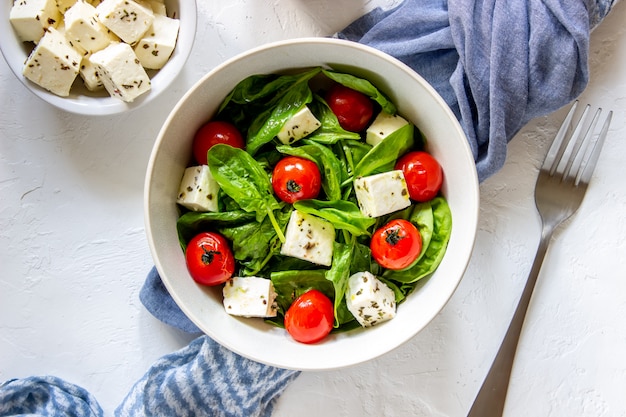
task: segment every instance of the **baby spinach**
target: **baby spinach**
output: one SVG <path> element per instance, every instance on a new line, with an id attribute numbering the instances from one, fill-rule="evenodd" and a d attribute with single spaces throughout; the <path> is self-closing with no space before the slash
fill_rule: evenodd
<path id="1" fill-rule="evenodd" d="M 373 85 L 368 80 L 354 76 L 355 75 L 328 70 L 323 70 L 323 73 L 329 78 L 345 86 L 358 91 L 368 96 L 379 104 L 384 111 L 390 114 L 395 114 L 397 110 L 394 104 Z"/>
<path id="2" fill-rule="evenodd" d="M 243 150 L 222 144 L 217 144 L 208 151 L 208 164 L 212 175 L 223 191 L 239 204 L 242 209 L 247 212 L 255 212 L 257 222 L 261 222 L 264 218 L 268 216 L 281 242 L 286 241 L 283 232 L 274 215 L 273 211 L 281 208 L 281 204 L 274 198 L 271 182 L 268 175 L 254 158 Z"/>
<path id="3" fill-rule="evenodd" d="M 356 166 L 354 172 L 354 177 L 362 176 L 366 176 L 380 172 L 392 170 L 395 163 L 399 156 L 405 153 L 414 146 L 414 128 L 412 124 L 408 124 L 397 130 L 388 136 L 381 142 L 377 145 L 371 148 L 363 157 Z"/>
<path id="4" fill-rule="evenodd" d="M 350 201 L 342 200 L 323 201 L 323 200 L 310 199 L 298 201 L 294 203 L 294 208 L 302 212 L 318 216 L 331 222 L 336 229 L 346 230 L 356 236 L 371 236 L 370 227 L 375 224 L 376 220 L 370 217 L 363 215 L 357 204 Z"/>

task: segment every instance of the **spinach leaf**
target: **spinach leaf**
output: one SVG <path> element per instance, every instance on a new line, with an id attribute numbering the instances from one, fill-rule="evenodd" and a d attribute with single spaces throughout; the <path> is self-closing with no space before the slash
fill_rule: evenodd
<path id="1" fill-rule="evenodd" d="M 416 261 L 417 263 L 421 259 L 429 245 L 434 232 L 434 215 L 431 201 L 429 201 L 413 205 L 409 221 L 416 225 L 419 231 L 422 241 L 422 249 Z"/>
<path id="2" fill-rule="evenodd" d="M 402 283 L 414 283 L 426 276 L 432 274 L 439 265 L 445 253 L 451 232 L 452 222 L 452 218 L 450 210 L 446 200 L 442 197 L 437 197 L 430 201 L 432 208 L 434 221 L 433 224 L 433 233 L 429 244 L 422 256 L 421 260 L 411 267 L 400 271 L 394 271 L 388 270 L 382 275 L 387 279 L 393 280 Z"/>
<path id="3" fill-rule="evenodd" d="M 246 148 L 249 153 L 253 155 L 265 144 L 273 140 L 277 135 L 285 124 L 291 118 L 307 104 L 311 102 L 313 98 L 313 94 L 308 83 L 311 77 L 317 74 L 320 70 L 312 70 L 301 75 L 293 80 L 290 85 L 283 90 L 279 91 L 273 98 L 271 102 L 264 104 L 265 108 L 251 123 L 247 133 Z M 294 76 L 282 76 L 292 80 Z"/>
<path id="4" fill-rule="evenodd" d="M 367 80 L 354 76 L 354 75 L 327 70 L 323 70 L 322 72 L 331 79 L 345 86 L 361 92 L 365 94 L 378 103 L 384 111 L 390 114 L 395 114 L 397 110 L 394 104 L 372 84 Z"/>
<path id="5" fill-rule="evenodd" d="M 276 301 L 284 313 L 297 297 L 312 289 L 317 289 L 323 293 L 332 300 L 335 298 L 335 291 L 332 283 L 326 279 L 326 270 L 313 269 L 315 270 L 292 270 L 272 272 L 270 278 L 274 286 L 277 296 Z"/>
<path id="6" fill-rule="evenodd" d="M 275 254 L 280 252 L 281 243 L 271 222 L 267 216 L 260 224 L 254 220 L 245 223 L 232 226 L 218 227 L 217 230 L 232 242 L 233 254 L 235 258 L 243 267 L 239 274 L 243 276 L 254 276 L 259 273 Z M 281 228 L 284 228 L 288 222 L 291 210 L 282 212 L 278 212 L 277 220 Z"/>
<path id="7" fill-rule="evenodd" d="M 333 283 L 334 291 L 334 306 L 334 312 L 335 322 L 334 327 L 336 328 L 345 323 L 355 319 L 345 305 L 345 292 L 346 292 L 350 275 L 350 268 L 354 247 L 354 243 L 342 244 L 335 242 L 333 252 L 333 258 L 331 267 L 326 274 L 326 279 Z M 344 304 L 344 308 L 340 307 Z"/>
<path id="8" fill-rule="evenodd" d="M 274 215 L 273 210 L 281 209 L 281 204 L 275 199 L 269 176 L 252 156 L 243 150 L 222 144 L 217 144 L 208 151 L 208 163 L 211 173 L 223 191 L 238 203 L 245 212 L 256 212 L 256 221 L 260 223 L 267 215 L 281 242 L 286 241 L 283 232 Z"/>
<path id="9" fill-rule="evenodd" d="M 308 105 L 311 111 L 321 123 L 320 127 L 307 137 L 308 140 L 329 145 L 345 139 L 352 140 L 360 140 L 361 138 L 359 133 L 347 131 L 341 127 L 337 118 L 328 105 L 321 97 L 314 95 L 314 100 Z"/>
<path id="10" fill-rule="evenodd" d="M 243 222 L 247 222 L 252 219 L 254 219 L 254 215 L 241 210 L 236 211 L 220 212 L 198 212 L 190 211 L 185 213 L 178 218 L 176 224 L 179 240 L 181 247 L 184 251 L 188 242 L 197 234 L 202 231 L 214 230 L 225 225 L 241 224 Z"/>
<path id="11" fill-rule="evenodd" d="M 397 130 L 388 136 L 382 141 L 371 149 L 359 162 L 355 168 L 354 177 L 366 176 L 380 172 L 392 170 L 396 159 L 414 146 L 414 128 L 412 124 L 408 124 Z"/>
<path id="12" fill-rule="evenodd" d="M 351 201 L 341 200 L 326 201 L 314 199 L 301 200 L 294 203 L 294 208 L 305 213 L 312 214 L 327 220 L 332 223 L 335 229 L 339 229 L 346 230 L 356 236 L 364 235 L 369 236 L 371 235 L 369 228 L 375 224 L 376 220 L 362 214 L 358 206 Z"/>

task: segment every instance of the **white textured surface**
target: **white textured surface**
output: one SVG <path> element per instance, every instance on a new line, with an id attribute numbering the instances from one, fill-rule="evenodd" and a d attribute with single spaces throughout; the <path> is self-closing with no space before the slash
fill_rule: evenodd
<path id="1" fill-rule="evenodd" d="M 156 321 L 138 302 L 138 291 L 152 263 L 145 238 L 142 214 L 143 180 L 150 150 L 161 122 L 187 87 L 224 59 L 264 42 L 300 36 L 329 35 L 375 5 L 390 5 L 395 1 L 356 2 L 347 0 L 229 1 L 198 1 L 200 15 L 196 45 L 182 76 L 150 106 L 120 116 L 92 118 L 62 113 L 28 92 L 15 78 L 4 61 L 0 62 L 0 349 L 0 380 L 51 373 L 89 389 L 109 414 L 133 384 L 157 358 L 188 343 L 190 337 Z M 586 199 L 577 214 L 556 233 L 531 304 L 514 369 L 506 411 L 507 416 L 626 417 L 626 363 L 626 187 L 623 180 L 626 149 L 626 5 L 621 1 L 591 38 L 591 82 L 580 100 L 615 110 L 614 122 Z M 467 274 L 445 310 L 421 333 L 396 351 L 369 363 L 338 371 L 301 374 L 280 399 L 273 416 L 465 416 L 499 345 L 527 275 L 539 238 L 539 220 L 531 197 L 538 167 L 563 114 L 563 110 L 531 122 L 512 142 L 505 168 L 481 185 L 481 217 L 475 251 Z"/>

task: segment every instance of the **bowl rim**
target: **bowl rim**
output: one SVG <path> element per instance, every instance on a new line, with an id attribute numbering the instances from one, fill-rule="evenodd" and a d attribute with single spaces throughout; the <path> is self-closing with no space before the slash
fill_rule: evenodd
<path id="1" fill-rule="evenodd" d="M 472 169 L 468 174 L 472 190 L 468 191 L 471 202 L 467 209 L 467 226 L 464 230 L 471 234 L 471 242 L 460 255 L 462 263 L 455 265 L 458 275 L 452 289 L 443 298 L 440 306 L 422 321 L 426 323 L 421 327 L 405 332 L 394 345 L 375 349 L 367 356 L 356 354 L 349 358 L 343 357 L 340 362 L 330 358 L 323 364 L 302 363 L 298 358 L 275 357 L 271 359 L 254 354 L 224 341 L 222 337 L 209 329 L 203 329 L 193 312 L 188 310 L 164 273 L 164 267 L 159 258 L 152 227 L 152 214 L 150 204 L 150 190 L 156 159 L 165 137 L 164 135 L 167 127 L 180 109 L 197 88 L 216 73 L 251 55 L 263 53 L 270 49 L 305 44 L 320 45 L 333 44 L 348 45 L 365 53 L 376 55 L 381 59 L 391 61 L 399 68 L 417 81 L 439 104 L 453 125 L 453 129 L 464 139 L 466 136 L 460 124 L 447 104 L 434 88 L 416 72 L 399 60 L 375 48 L 351 41 L 334 38 L 310 37 L 301 37 L 292 39 L 270 42 L 250 49 L 228 59 L 215 67 L 198 80 L 178 101 L 164 122 L 153 147 L 148 164 L 144 186 L 144 221 L 150 249 L 155 266 L 166 288 L 180 309 L 205 333 L 223 346 L 249 359 L 269 365 L 287 369 L 304 370 L 324 370 L 337 369 L 355 365 L 374 359 L 397 348 L 412 338 L 432 321 L 446 305 L 458 286 L 468 266 L 474 246 L 478 228 L 479 206 L 479 185 L 472 152 L 467 139 L 460 144 L 463 148 L 461 151 L 466 159 L 471 160 Z"/>
<path id="2" fill-rule="evenodd" d="M 138 97 L 132 102 L 126 102 L 103 93 L 102 97 L 70 93 L 70 97 L 62 97 L 48 91 L 25 78 L 22 74 L 23 64 L 28 56 L 25 52 L 25 43 L 19 40 L 9 20 L 9 11 L 12 6 L 12 1 L 5 4 L 6 14 L 0 21 L 0 49 L 5 61 L 15 76 L 27 90 L 44 101 L 59 109 L 75 114 L 93 116 L 107 116 L 127 112 L 141 107 L 158 96 L 169 87 L 184 67 L 191 53 L 195 40 L 197 24 L 197 5 L 196 0 L 179 0 L 179 6 L 177 10 L 182 28 L 179 32 L 176 46 L 172 55 L 163 68 L 157 71 L 148 71 L 155 74 L 151 76 L 152 87 L 150 91 Z M 15 59 L 23 56 L 23 60 Z M 171 0 L 165 0 L 167 4 Z"/>

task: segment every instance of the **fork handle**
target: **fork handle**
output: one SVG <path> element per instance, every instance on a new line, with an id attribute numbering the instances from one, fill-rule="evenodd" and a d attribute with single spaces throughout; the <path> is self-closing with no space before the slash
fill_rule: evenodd
<path id="1" fill-rule="evenodd" d="M 521 331 L 530 301 L 554 228 L 543 226 L 542 235 L 532 267 L 523 291 L 508 329 L 492 365 L 469 412 L 468 417 L 501 417 L 503 413 L 512 367 Z"/>

